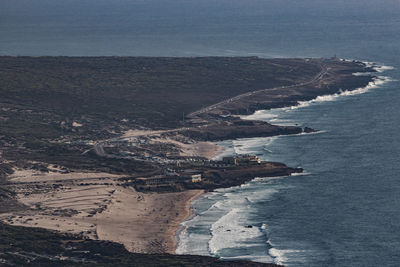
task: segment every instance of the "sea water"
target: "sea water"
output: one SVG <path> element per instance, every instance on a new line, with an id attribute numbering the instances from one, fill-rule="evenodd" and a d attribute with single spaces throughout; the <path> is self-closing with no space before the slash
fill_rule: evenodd
<path id="1" fill-rule="evenodd" d="M 193 203 L 195 216 L 184 224 L 177 252 L 187 254 L 213 255 L 228 259 L 247 259 L 256 261 L 281 263 L 287 266 L 398 266 L 400 261 L 400 166 L 399 162 L 400 146 L 399 134 L 400 128 L 400 2 L 396 0 L 245 0 L 62 0 L 2 0 L 0 4 L 0 55 L 127 56 L 209 56 L 312 57 L 330 57 L 335 54 L 342 58 L 373 62 L 380 66 L 378 75 L 383 77 L 375 84 L 352 93 L 319 97 L 313 101 L 299 103 L 299 107 L 257 112 L 247 118 L 265 120 L 276 124 L 308 126 L 321 131 L 313 134 L 234 140 L 221 142 L 226 148 L 225 153 L 252 153 L 264 160 L 283 162 L 290 166 L 304 168 L 305 174 L 287 177 L 258 178 L 244 185 L 208 193 Z"/>

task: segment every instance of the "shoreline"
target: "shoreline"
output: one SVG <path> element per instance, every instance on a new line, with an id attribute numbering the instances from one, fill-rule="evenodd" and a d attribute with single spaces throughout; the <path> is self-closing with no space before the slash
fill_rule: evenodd
<path id="1" fill-rule="evenodd" d="M 335 101 L 337 98 L 356 95 L 363 94 L 384 84 L 392 81 L 390 77 L 384 76 L 377 76 L 372 78 L 372 79 L 366 86 L 362 87 L 358 87 L 351 90 L 341 91 L 331 94 L 319 95 L 309 100 L 302 101 L 298 101 L 295 105 L 279 107 L 267 109 L 263 109 L 255 110 L 252 114 L 240 115 L 235 115 L 239 118 L 243 120 L 258 120 L 257 113 L 291 110 L 308 107 L 310 104 L 328 102 Z"/>
<path id="2" fill-rule="evenodd" d="M 307 107 L 311 104 L 320 102 L 335 101 L 339 97 L 363 94 L 381 85 L 391 81 L 390 77 L 382 76 L 371 76 L 371 81 L 362 87 L 357 87 L 350 90 L 341 91 L 331 94 L 319 95 L 312 99 L 303 101 L 299 101 L 294 105 L 290 106 L 286 106 L 274 108 L 264 109 L 255 110 L 252 114 L 244 115 L 243 114 L 237 115 L 233 115 L 239 118 L 245 120 L 260 120 L 257 118 L 247 118 L 252 117 L 258 112 L 266 112 L 276 110 L 295 109 L 300 108 Z M 180 223 L 181 227 L 179 229 L 176 233 L 177 246 L 175 252 L 179 246 L 180 237 L 181 233 L 188 227 L 182 224 L 193 219 L 196 215 L 191 207 L 191 212 L 190 216 Z M 381 65 L 377 65 L 376 63 L 366 62 L 360 62 L 365 66 L 373 69 L 376 73 L 380 73 L 384 72 L 386 66 L 389 70 L 393 67 Z M 317 134 L 324 133 L 324 130 L 317 130 L 317 131 L 308 133 L 304 133 L 292 134 L 294 135 L 313 134 Z M 221 156 L 226 149 L 224 146 L 220 146 L 224 148 L 214 158 Z M 202 195 L 200 195 L 189 203 L 192 208 L 192 203 Z M 331 98 L 328 100 L 321 100 L 322 97 Z M 270 137 L 288 136 L 286 135 L 277 135 Z M 371 72 L 366 72 L 365 75 L 371 75 Z M 180 253 L 181 255 L 185 255 L 187 253 Z M 352 76 L 357 76 L 354 72 Z M 251 180 L 257 179 L 256 177 Z M 176 252 L 173 254 L 177 254 Z"/>
<path id="3" fill-rule="evenodd" d="M 181 223 L 180 221 L 178 229 L 176 232 L 174 236 L 175 241 L 174 252 L 173 254 L 177 254 L 176 251 L 178 249 L 180 240 L 180 235 L 186 228 L 186 226 L 182 225 L 184 222 L 189 221 L 195 217 L 195 212 L 192 203 L 197 200 L 199 199 L 207 193 L 207 192 L 204 191 L 192 197 L 192 199 L 188 200 L 187 204 L 189 207 L 188 215 Z"/>

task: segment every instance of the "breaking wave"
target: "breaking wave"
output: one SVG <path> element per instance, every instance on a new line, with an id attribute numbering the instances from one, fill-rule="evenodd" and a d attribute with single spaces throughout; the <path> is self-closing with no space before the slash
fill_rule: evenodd
<path id="1" fill-rule="evenodd" d="M 367 86 L 358 88 L 353 90 L 342 90 L 334 94 L 318 96 L 313 99 L 305 101 L 298 101 L 296 105 L 287 107 L 271 109 L 272 110 L 259 110 L 250 115 L 241 116 L 242 119 L 256 120 L 260 119 L 271 122 L 274 122 L 274 124 L 283 125 L 290 124 L 290 122 L 280 119 L 280 111 L 285 111 L 297 109 L 307 107 L 313 104 L 324 102 L 334 101 L 342 97 L 346 96 L 350 96 L 362 94 L 379 87 L 388 82 L 394 81 L 389 77 L 380 75 L 373 78 L 372 82 L 369 82 Z M 394 69 L 394 67 L 389 66 L 381 65 L 371 62 L 363 62 L 366 67 L 370 67 L 379 73 Z M 352 73 L 356 76 L 367 75 L 372 75 L 374 73 L 364 72 L 362 73 Z"/>
<path id="2" fill-rule="evenodd" d="M 180 233 L 178 247 L 176 251 L 177 254 L 184 254 L 188 253 L 192 254 L 217 256 L 226 259 L 245 259 L 260 262 L 270 263 L 275 261 L 274 257 L 269 254 L 270 247 L 267 231 L 267 225 L 252 219 L 252 214 L 256 214 L 259 203 L 268 200 L 281 189 L 276 187 L 272 184 L 265 187 L 260 185 L 280 178 L 275 177 L 273 178 L 257 178 L 250 182 L 243 185 L 225 189 L 219 189 L 215 192 L 206 194 L 202 200 L 196 200 L 193 204 L 196 208 L 196 216 L 182 224 L 184 228 Z"/>
<path id="3" fill-rule="evenodd" d="M 365 64 L 366 67 L 371 68 L 378 72 L 384 72 L 386 71 L 396 69 L 392 66 L 384 65 L 377 64 L 379 63 L 364 61 L 363 64 Z"/>
<path id="4" fill-rule="evenodd" d="M 354 90 L 349 90 L 341 91 L 335 94 L 319 96 L 311 100 L 305 101 L 300 101 L 299 100 L 298 105 L 289 107 L 290 108 L 283 108 L 286 109 L 294 109 L 306 107 L 312 104 L 317 103 L 325 102 L 334 101 L 341 97 L 345 96 L 349 96 L 362 94 L 367 92 L 372 89 L 374 89 L 392 80 L 388 77 L 384 76 L 378 76 L 373 79 L 373 81 L 369 82 L 367 86 L 358 88 Z"/>

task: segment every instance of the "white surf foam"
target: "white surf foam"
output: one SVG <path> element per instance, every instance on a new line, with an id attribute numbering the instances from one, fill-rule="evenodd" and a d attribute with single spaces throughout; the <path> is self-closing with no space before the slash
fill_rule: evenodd
<path id="1" fill-rule="evenodd" d="M 391 66 L 380 64 L 375 62 L 371 62 L 365 61 L 361 63 L 363 63 L 366 65 L 364 66 L 371 68 L 380 73 L 391 70 L 396 69 L 392 66 Z"/>
<path id="2" fill-rule="evenodd" d="M 191 203 L 192 207 L 197 209 L 193 209 L 194 215 L 193 217 L 185 221 L 181 224 L 183 228 L 179 234 L 179 240 L 176 252 L 178 254 L 210 255 L 208 247 L 210 236 L 208 232 L 212 224 L 219 218 L 226 214 L 226 204 L 224 204 L 224 193 L 222 189 L 220 192 L 207 193 L 200 198 Z M 194 227 L 200 231 L 189 231 L 188 227 Z"/>
<path id="3" fill-rule="evenodd" d="M 266 241 L 270 248 L 267 253 L 273 258 L 275 264 L 283 265 L 287 263 L 288 261 L 289 256 L 295 254 L 297 260 L 301 260 L 302 256 L 308 250 L 304 250 L 296 249 L 298 250 L 292 249 L 278 249 L 270 240 Z"/>
<path id="4" fill-rule="evenodd" d="M 281 112 L 285 112 L 301 108 L 307 107 L 314 104 L 325 102 L 329 102 L 337 100 L 342 97 L 347 96 L 352 96 L 362 94 L 368 92 L 369 90 L 377 88 L 386 83 L 393 81 L 390 77 L 384 76 L 378 76 L 373 79 L 373 81 L 369 82 L 367 86 L 358 88 L 354 90 L 349 90 L 341 91 L 337 93 L 329 95 L 318 96 L 312 100 L 304 101 L 300 101 L 294 106 L 273 109 L 267 110 L 259 110 L 250 115 L 242 116 L 241 115 L 241 119 L 256 120 L 273 121 L 278 122 L 280 121 L 284 123 L 282 125 L 290 124 L 290 121 L 281 120 L 279 117 Z M 370 67 L 380 73 L 390 70 L 394 69 L 394 67 L 385 65 L 379 65 L 373 62 L 366 62 L 368 61 L 362 63 L 364 63 L 366 67 Z M 374 75 L 374 73 L 352 73 L 356 76 L 367 75 Z"/>
<path id="5" fill-rule="evenodd" d="M 263 256 L 253 256 L 245 255 L 243 256 L 223 257 L 219 257 L 222 259 L 227 260 L 250 260 L 254 262 L 266 263 L 270 263 L 274 262 L 274 259 L 271 257 L 267 255 Z"/>
<path id="6" fill-rule="evenodd" d="M 209 256 L 208 246 L 207 245 L 209 240 L 209 236 L 199 233 L 190 233 L 190 235 L 187 231 L 187 227 L 186 224 L 184 230 L 182 230 L 179 236 L 179 240 L 177 248 L 175 252 L 177 254 L 187 254 L 200 255 Z M 191 241 L 196 240 L 196 243 Z"/>
<path id="7" fill-rule="evenodd" d="M 295 254 L 300 255 L 298 254 L 303 254 L 307 251 L 303 250 L 294 250 L 286 249 L 286 250 L 274 248 L 270 248 L 268 253 L 274 258 L 274 261 L 276 264 L 283 265 L 288 261 L 288 254 Z M 300 260 L 301 258 L 301 256 L 297 256 L 296 259 Z"/>
<path id="8" fill-rule="evenodd" d="M 181 228 L 177 238 L 177 241 L 178 245 L 175 252 L 177 254 L 184 254 L 188 249 L 189 237 L 187 231 L 187 222 L 185 221 L 181 223 Z"/>
<path id="9" fill-rule="evenodd" d="M 241 186 L 231 188 L 223 193 L 223 199 L 212 205 L 225 213 L 219 219 L 212 224 L 210 228 L 211 238 L 208 243 L 210 255 L 229 257 L 235 257 L 240 255 L 230 255 L 231 249 L 240 248 L 259 248 L 263 246 L 259 241 L 265 242 L 267 225 L 252 225 L 250 218 L 250 214 L 256 212 L 255 203 L 259 203 L 268 200 L 281 189 L 281 185 L 261 186 L 261 183 L 270 182 L 278 177 L 269 177 L 267 178 L 257 178 L 246 184 Z M 247 255 L 252 260 L 267 262 L 271 262 L 271 258 L 267 253 L 268 247 L 265 247 L 265 251 L 259 254 Z"/>
<path id="10" fill-rule="evenodd" d="M 377 76 L 377 77 L 372 80 L 374 81 L 369 82 L 367 86 L 355 89 L 356 90 L 351 90 L 341 91 L 338 93 L 327 95 L 319 96 L 314 99 L 307 101 L 300 101 L 299 100 L 298 105 L 290 107 L 289 109 L 295 109 L 307 107 L 315 103 L 328 102 L 334 101 L 344 96 L 350 96 L 362 94 L 367 92 L 372 89 L 376 88 L 387 82 L 391 81 L 392 80 L 388 77 L 384 76 Z"/>
<path id="11" fill-rule="evenodd" d="M 374 62 L 364 61 L 361 62 L 368 68 L 374 68 L 372 67 L 376 66 L 378 65 Z"/>
<path id="12" fill-rule="evenodd" d="M 211 229 L 212 237 L 209 242 L 209 246 L 210 252 L 214 255 L 219 255 L 220 250 L 238 247 L 251 247 L 255 245 L 249 241 L 249 243 L 245 242 L 261 236 L 262 234 L 257 227 L 247 228 L 245 224 L 245 218 L 243 218 L 244 211 L 239 208 L 234 208 L 212 225 Z"/>
<path id="13" fill-rule="evenodd" d="M 372 74 L 371 72 L 355 72 L 357 73 L 352 73 L 352 75 L 357 76 L 368 76 Z"/>
<path id="14" fill-rule="evenodd" d="M 214 255 L 226 258 L 241 257 L 230 249 L 246 248 L 256 252 L 246 255 L 246 259 L 264 262 L 274 262 L 268 253 L 269 247 L 262 248 L 266 238 L 265 234 L 266 224 L 263 228 L 258 225 L 253 225 L 249 219 L 251 213 L 256 212 L 254 203 L 267 200 L 279 191 L 280 187 L 273 186 L 269 187 L 260 186 L 261 183 L 266 182 L 271 178 L 259 178 L 243 185 L 224 189 L 219 189 L 212 193 L 208 193 L 201 201 L 197 200 L 193 203 L 204 205 L 209 200 L 208 208 L 202 209 L 197 206 L 196 215 L 191 220 L 187 221 L 182 224 L 185 228 L 179 233 L 179 243 L 175 253 L 180 254 Z"/>
<path id="15" fill-rule="evenodd" d="M 274 262 L 277 264 L 282 265 L 287 261 L 287 259 L 284 255 L 284 251 L 279 250 L 275 248 L 270 248 L 268 253 L 274 258 Z"/>
<path id="16" fill-rule="evenodd" d="M 387 71 L 395 69 L 393 66 L 388 66 L 382 65 L 384 66 L 377 66 L 373 68 L 376 70 L 376 71 L 381 73 Z"/>
<path id="17" fill-rule="evenodd" d="M 277 136 L 272 136 L 274 137 L 265 137 L 253 138 L 237 139 L 232 141 L 234 149 L 234 153 L 243 155 L 244 154 L 256 154 L 256 155 L 264 152 L 265 147 L 267 147 L 271 144 L 276 140 Z"/>
<path id="18" fill-rule="evenodd" d="M 292 173 L 291 176 L 304 176 L 312 174 L 309 172 L 303 172 L 301 173 Z"/>
<path id="19" fill-rule="evenodd" d="M 248 115 L 240 116 L 241 119 L 247 119 L 252 120 L 250 119 L 255 119 L 260 116 L 262 116 L 263 119 L 270 120 L 278 118 L 279 114 L 269 113 L 266 114 L 264 111 L 265 110 L 258 110 L 253 113 L 254 114 Z"/>

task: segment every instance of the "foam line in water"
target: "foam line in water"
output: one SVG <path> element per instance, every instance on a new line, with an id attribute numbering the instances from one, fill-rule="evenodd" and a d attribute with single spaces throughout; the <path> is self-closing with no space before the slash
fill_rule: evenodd
<path id="1" fill-rule="evenodd" d="M 382 73 L 380 72 L 384 72 L 386 71 L 396 69 L 392 66 L 378 66 L 374 68 L 376 71 Z"/>
<path id="2" fill-rule="evenodd" d="M 177 254 L 184 254 L 188 249 L 188 243 L 189 241 L 187 235 L 187 225 L 186 221 L 181 223 L 181 228 L 178 234 L 177 235 L 177 241 L 178 245 L 175 252 Z"/>
<path id="3" fill-rule="evenodd" d="M 395 69 L 393 66 L 383 65 L 379 64 L 375 62 L 371 62 L 365 61 L 361 63 L 365 64 L 365 66 L 373 69 L 378 72 L 383 72 Z"/>
<path id="4" fill-rule="evenodd" d="M 292 173 L 291 176 L 304 176 L 312 174 L 309 172 L 302 172 L 300 173 Z"/>
<path id="5" fill-rule="evenodd" d="M 334 101 L 341 97 L 346 96 L 350 96 L 357 95 L 365 93 L 370 90 L 376 88 L 385 83 L 390 81 L 392 80 L 388 77 L 384 76 L 377 76 L 377 77 L 372 80 L 374 81 L 369 82 L 367 86 L 355 89 L 356 90 L 351 90 L 341 91 L 338 93 L 327 95 L 319 96 L 311 100 L 307 101 L 300 101 L 299 100 L 298 105 L 287 108 L 283 108 L 286 109 L 296 109 L 310 106 L 311 105 L 317 103 Z"/>
<path id="6" fill-rule="evenodd" d="M 279 250 L 275 248 L 270 248 L 268 252 L 271 257 L 273 257 L 275 263 L 279 265 L 283 265 L 287 260 L 288 259 L 284 256 L 284 252 Z"/>
<path id="7" fill-rule="evenodd" d="M 369 76 L 373 73 L 369 72 L 355 72 L 357 73 L 352 73 L 353 76 Z"/>
<path id="8" fill-rule="evenodd" d="M 266 263 L 270 263 L 273 262 L 273 258 L 268 256 L 269 255 L 263 256 L 252 256 L 250 257 L 246 255 L 245 256 L 241 256 L 225 257 L 221 257 L 221 259 L 228 260 L 250 260 L 254 262 Z"/>
<path id="9" fill-rule="evenodd" d="M 294 135 L 314 135 L 321 134 L 329 132 L 325 130 L 317 130 L 319 131 L 309 132 L 304 132 L 297 134 Z"/>
<path id="10" fill-rule="evenodd" d="M 258 235 L 260 235 L 259 231 L 255 228 L 246 228 L 239 222 L 241 211 L 239 208 L 234 208 L 221 218 L 212 225 L 211 230 L 212 237 L 209 243 L 209 247 L 211 254 L 216 255 L 223 249 L 239 247 L 245 246 L 244 241 L 254 238 Z M 251 246 L 249 243 L 247 246 Z"/>
<path id="11" fill-rule="evenodd" d="M 208 243 L 208 247 L 210 255 L 229 257 L 239 256 L 226 251 L 242 248 L 248 249 L 252 251 L 263 246 L 261 242 L 266 242 L 266 225 L 252 225 L 249 215 L 254 212 L 253 208 L 254 204 L 268 199 L 278 192 L 279 188 L 269 187 L 259 187 L 261 178 L 250 182 L 243 186 L 233 187 L 223 192 L 218 192 L 219 198 L 217 202 L 212 205 L 205 213 L 210 214 L 211 210 L 217 209 L 218 213 L 215 221 L 211 225 L 209 229 L 210 239 Z M 257 261 L 271 262 L 272 258 L 267 253 L 268 248 L 265 248 L 264 252 L 246 256 L 253 260 L 257 257 Z"/>
<path id="12" fill-rule="evenodd" d="M 278 249 L 269 239 L 267 242 L 269 248 L 268 253 L 273 259 L 275 264 L 284 265 L 288 260 L 287 254 L 297 254 L 297 257 L 295 258 L 299 259 L 301 258 L 301 254 L 302 254 L 307 251 L 305 250 L 283 249 Z"/>
<path id="13" fill-rule="evenodd" d="M 318 96 L 312 100 L 304 101 L 298 101 L 297 105 L 288 107 L 278 108 L 272 109 L 267 111 L 265 110 L 259 110 L 250 115 L 240 116 L 241 119 L 258 120 L 270 121 L 273 120 L 279 120 L 279 112 L 285 112 L 296 109 L 307 107 L 313 104 L 324 102 L 334 101 L 344 96 L 348 96 L 357 95 L 365 93 L 370 90 L 378 87 L 388 82 L 394 81 L 390 77 L 384 76 L 377 76 L 370 82 L 369 82 L 367 86 L 358 88 L 354 90 L 341 91 L 335 94 Z M 391 70 L 395 68 L 391 66 L 382 65 L 372 62 L 362 62 L 367 67 L 371 67 L 376 71 L 380 73 Z M 370 75 L 374 73 L 353 73 L 353 75 Z"/>

